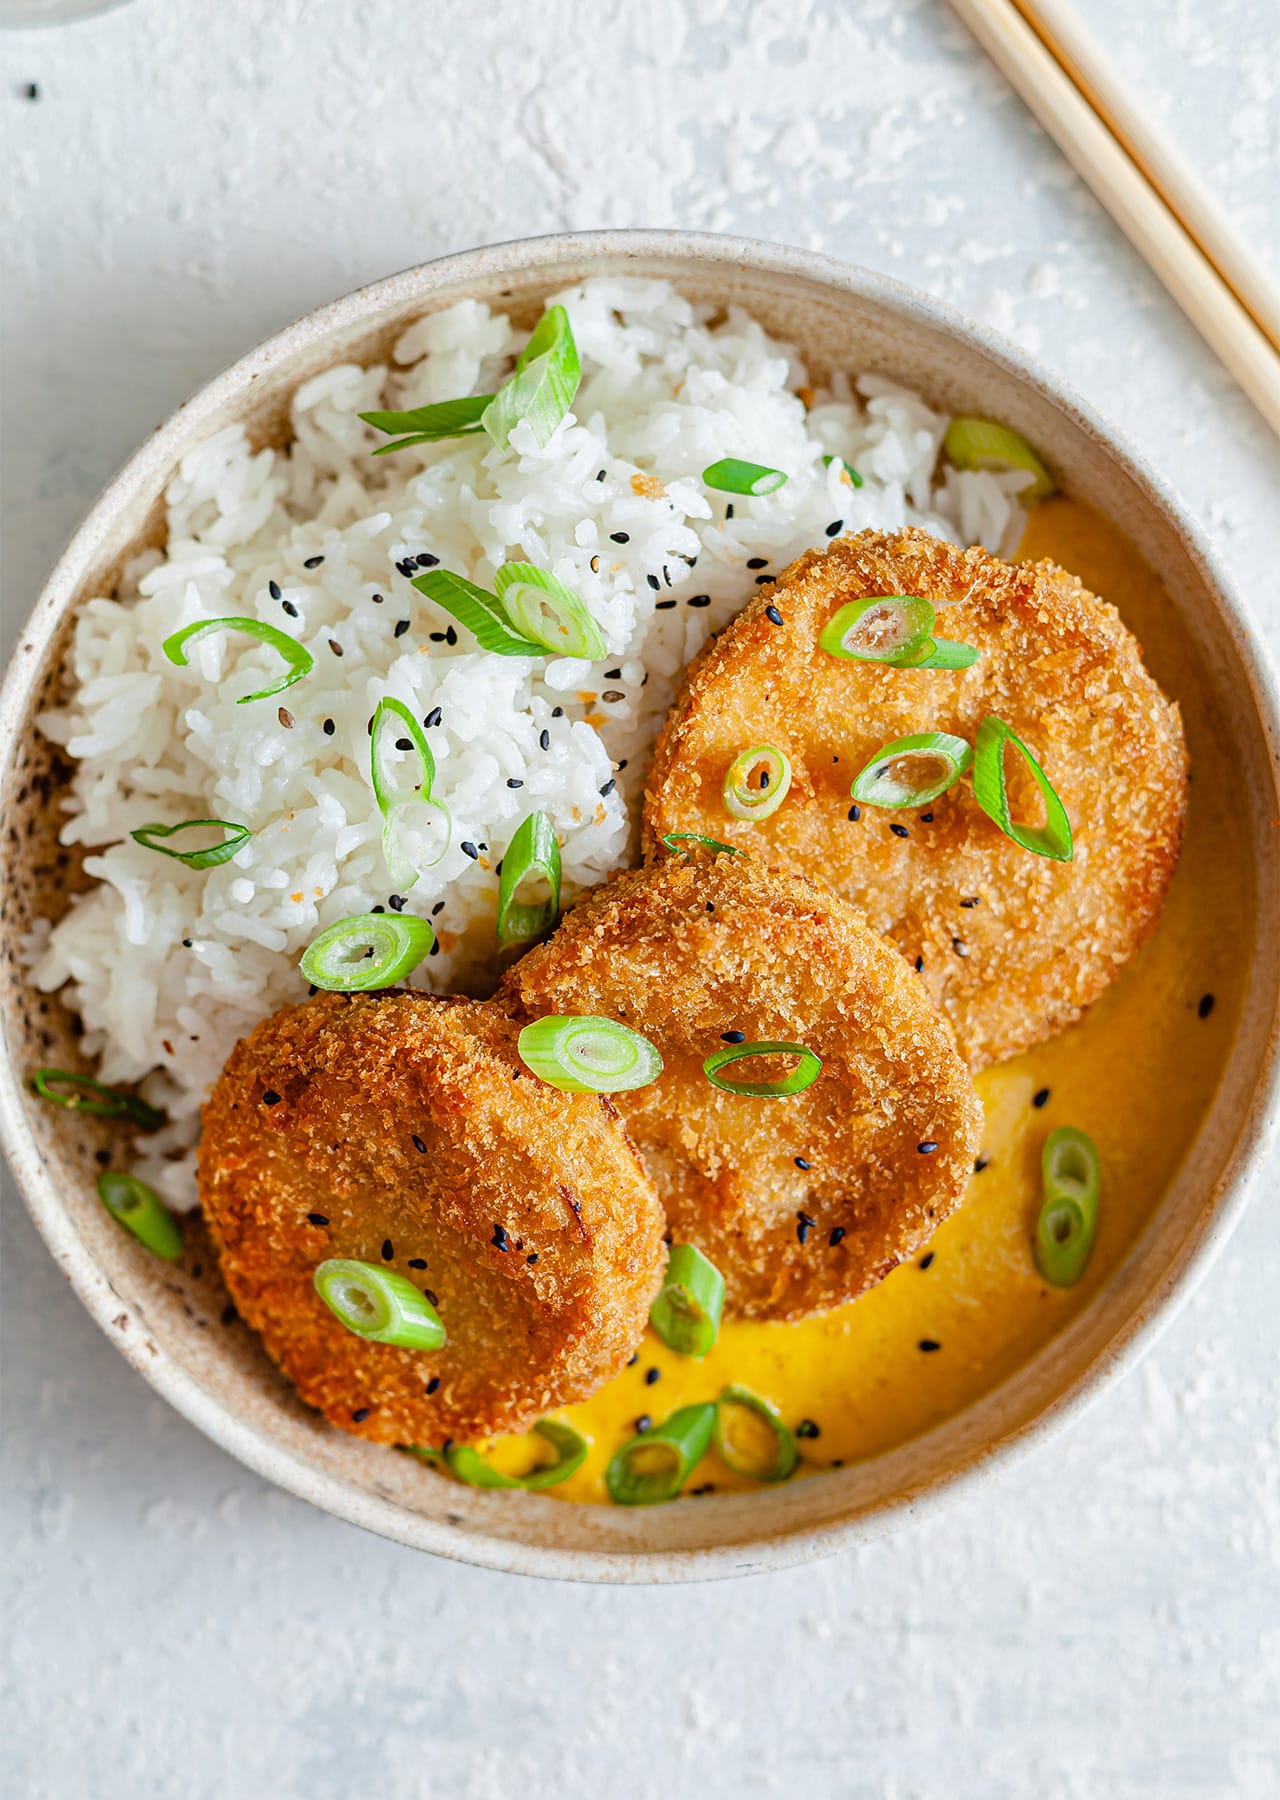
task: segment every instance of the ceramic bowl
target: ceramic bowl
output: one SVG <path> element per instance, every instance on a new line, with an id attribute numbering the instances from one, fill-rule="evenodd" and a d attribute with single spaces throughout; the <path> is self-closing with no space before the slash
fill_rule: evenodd
<path id="1" fill-rule="evenodd" d="M 611 232 L 529 240 L 455 255 L 392 277 L 306 316 L 251 352 L 185 404 L 114 478 L 65 551 L 21 636 L 1 698 L 4 909 L 0 1120 L 6 1152 L 36 1223 L 83 1303 L 119 1350 L 188 1419 L 258 1473 L 332 1513 L 406 1544 L 497 1569 L 587 1580 L 657 1582 L 755 1571 L 814 1558 L 903 1524 L 1059 1426 L 1133 1361 L 1202 1275 L 1240 1210 L 1274 1115 L 1280 936 L 1260 931 L 1246 1008 L 1215 1103 L 1190 1155 L 1128 1258 L 1072 1324 L 1007 1382 L 937 1430 L 861 1464 L 762 1494 L 713 1496 L 640 1511 L 567 1505 L 548 1496 L 469 1489 L 434 1476 L 415 1461 L 344 1435 L 301 1406 L 245 1327 L 222 1319 L 225 1298 L 209 1254 L 162 1265 L 112 1222 L 94 1195 L 95 1153 L 111 1141 L 105 1126 L 31 1099 L 22 1077 L 33 1065 L 75 1065 L 74 1024 L 57 1002 L 32 992 L 16 956 L 29 919 L 60 910 L 79 877 L 75 859 L 56 844 L 58 791 L 68 771 L 34 730 L 33 715 L 57 693 L 72 618 L 84 598 L 111 591 L 124 560 L 162 535 L 162 494 L 183 455 L 233 421 L 268 445 L 286 434 L 288 398 L 299 383 L 338 361 L 380 359 L 411 320 L 467 296 L 492 302 L 532 323 L 546 294 L 593 273 L 667 277 L 694 299 L 744 304 L 775 334 L 797 343 L 816 372 L 836 367 L 894 375 L 941 407 L 1002 418 L 1038 446 L 1069 491 L 1114 519 L 1160 576 L 1199 649 L 1240 777 L 1235 797 L 1251 820 L 1258 920 L 1280 917 L 1280 778 L 1276 697 L 1247 623 L 1221 569 L 1174 497 L 1098 417 L 1013 347 L 889 279 L 798 251 L 727 238 L 660 232 Z"/>

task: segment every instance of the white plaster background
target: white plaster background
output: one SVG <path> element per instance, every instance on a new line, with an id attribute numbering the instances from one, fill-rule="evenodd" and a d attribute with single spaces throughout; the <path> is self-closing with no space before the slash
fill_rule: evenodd
<path id="1" fill-rule="evenodd" d="M 106 1344 L 63 1285 L 10 1190 L 3 1210 L 6 1632 L 1 1786 L 23 1800 L 406 1796 L 408 1800 L 761 1795 L 1167 1800 L 1280 1793 L 1280 1421 L 1277 1416 L 1277 1164 L 1198 1297 L 1137 1372 L 1064 1439 L 919 1530 L 802 1572 L 688 1590 L 587 1590 L 507 1579 L 427 1559 L 365 1536 L 264 1486 L 164 1407 Z M 4 626 L 12 634 L 73 523 L 120 459 L 199 382 L 290 316 L 387 271 L 471 243 L 570 227 L 647 224 L 725 229 L 817 247 L 918 284 L 1011 334 L 1102 406 L 1186 495 L 1280 643 L 1274 544 L 1280 469 L 1262 425 L 946 10 L 928 0 L 137 0 L 78 26 L 0 33 L 4 287 Z M 1118 60 L 1164 113 L 1265 255 L 1280 241 L 1277 0 L 1082 0 Z"/>

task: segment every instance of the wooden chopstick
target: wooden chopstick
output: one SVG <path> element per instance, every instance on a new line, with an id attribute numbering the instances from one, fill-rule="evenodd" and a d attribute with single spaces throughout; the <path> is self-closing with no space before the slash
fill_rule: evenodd
<path id="1" fill-rule="evenodd" d="M 1256 259 L 1235 226 L 1164 128 L 1144 108 L 1136 95 L 1108 63 L 1100 47 L 1067 0 L 1013 0 L 1020 13 L 1094 109 L 1276 349 L 1280 352 L 1280 285 Z"/>
<path id="2" fill-rule="evenodd" d="M 1280 437 L 1280 355 L 1217 269 L 1011 0 L 951 0 L 951 5 L 1223 363 L 1273 431 Z"/>

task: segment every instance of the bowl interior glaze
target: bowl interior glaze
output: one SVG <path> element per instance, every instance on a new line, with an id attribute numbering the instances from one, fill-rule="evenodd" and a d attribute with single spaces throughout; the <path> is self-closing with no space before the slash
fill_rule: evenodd
<path id="1" fill-rule="evenodd" d="M 259 1473 L 340 1516 L 413 1546 L 499 1569 L 577 1579 L 646 1582 L 732 1574 L 805 1561 L 904 1522 L 989 1465 L 1062 1422 L 1126 1365 L 1190 1290 L 1244 1200 L 1244 1183 L 1274 1121 L 1280 939 L 1260 931 L 1244 1015 L 1211 1115 L 1160 1208 L 1120 1269 L 1072 1324 L 1014 1377 L 945 1425 L 870 1461 L 763 1494 L 714 1496 L 638 1512 L 571 1506 L 539 1495 L 471 1490 L 437 1477 L 411 1459 L 345 1437 L 302 1407 L 243 1325 L 222 1320 L 226 1297 L 197 1226 L 193 1254 L 176 1270 L 153 1259 L 107 1217 L 95 1195 L 96 1155 L 113 1144 L 110 1126 L 32 1101 L 21 1078 L 34 1065 L 78 1066 L 74 1024 L 60 1005 L 31 991 L 18 961 L 18 942 L 34 917 L 58 913 L 81 880 L 77 860 L 55 842 L 66 766 L 34 730 L 33 716 L 58 693 L 71 618 L 83 599 L 112 591 L 124 560 L 162 536 L 164 489 L 184 453 L 217 430 L 242 421 L 258 444 L 282 440 L 290 395 L 300 382 L 341 360 L 379 360 L 408 322 L 466 296 L 488 301 L 531 323 L 546 294 L 592 273 L 668 277 L 693 299 L 746 305 L 773 334 L 795 341 L 816 373 L 837 367 L 898 377 L 941 407 L 999 417 L 1034 441 L 1067 490 L 1113 519 L 1159 575 L 1199 649 L 1208 688 L 1241 777 L 1234 803 L 1250 812 L 1258 920 L 1280 916 L 1280 772 L 1275 694 L 1225 580 L 1170 495 L 1093 415 L 1007 345 L 891 281 L 805 253 L 737 240 L 657 232 L 615 232 L 535 240 L 466 253 L 400 274 L 306 317 L 252 352 L 189 401 L 113 480 L 65 552 L 19 641 L 0 702 L 6 752 L 0 789 L 4 826 L 0 1118 L 7 1154 L 36 1222 L 81 1298 L 116 1346 L 196 1425 Z"/>

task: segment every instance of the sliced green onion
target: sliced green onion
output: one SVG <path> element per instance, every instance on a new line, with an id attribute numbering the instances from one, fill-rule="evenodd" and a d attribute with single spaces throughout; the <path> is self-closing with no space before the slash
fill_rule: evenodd
<path id="1" fill-rule="evenodd" d="M 682 833 L 663 833 L 661 840 L 670 850 L 689 855 L 691 851 L 681 851 L 679 846 L 686 845 L 695 846 L 711 850 L 713 854 L 741 855 L 742 851 L 736 847 L 721 842 L 703 834 L 686 832 Z"/>
<path id="2" fill-rule="evenodd" d="M 97 1191 L 106 1209 L 145 1246 L 164 1260 L 176 1260 L 183 1252 L 183 1235 L 179 1223 L 155 1192 L 133 1174 L 109 1170 L 97 1178 Z"/>
<path id="3" fill-rule="evenodd" d="M 165 1123 L 166 1115 L 138 1096 L 110 1087 L 93 1077 L 80 1073 L 43 1067 L 31 1077 L 32 1088 L 43 1099 L 72 1110 L 99 1117 L 124 1117 L 143 1130 L 155 1130 Z M 58 1088 L 71 1090 L 59 1093 Z"/>
<path id="4" fill-rule="evenodd" d="M 571 1425 L 547 1418 L 534 1424 L 531 1431 L 550 1445 L 555 1454 L 551 1460 L 539 1464 L 523 1476 L 511 1476 L 500 1471 L 481 1453 L 470 1446 L 452 1444 L 440 1454 L 444 1464 L 456 1477 L 471 1486 L 539 1491 L 560 1483 L 569 1478 L 583 1463 L 590 1447 L 589 1440 Z"/>
<path id="5" fill-rule="evenodd" d="M 936 612 L 930 602 L 922 597 L 902 595 L 876 595 L 854 600 L 840 607 L 819 635 L 819 646 L 834 657 L 899 666 L 914 664 L 930 645 Z"/>
<path id="6" fill-rule="evenodd" d="M 581 364 L 568 315 L 564 307 L 556 304 L 545 313 L 517 360 L 515 372 L 488 404 L 480 419 L 484 429 L 499 448 L 507 448 L 511 431 L 521 419 L 528 421 L 540 446 L 545 447 L 573 403 L 581 378 Z"/>
<path id="7" fill-rule="evenodd" d="M 761 744 L 744 751 L 735 758 L 725 775 L 722 790 L 725 808 L 735 818 L 746 821 L 767 818 L 779 808 L 791 786 L 792 770 L 789 758 L 773 745 Z"/>
<path id="8" fill-rule="evenodd" d="M 361 419 L 387 434 L 405 433 L 395 441 L 380 447 L 372 454 L 387 455 L 409 446 L 454 437 L 474 435 L 482 430 L 481 417 L 495 396 L 486 394 L 448 400 L 404 411 L 373 411 L 359 414 Z"/>
<path id="9" fill-rule="evenodd" d="M 761 1481 L 774 1482 L 786 1480 L 794 1472 L 799 1460 L 794 1437 L 775 1406 L 741 1385 L 731 1384 L 723 1389 L 717 1403 L 714 1436 L 717 1453 L 732 1471 Z"/>
<path id="10" fill-rule="evenodd" d="M 187 650 L 189 645 L 215 633 L 233 631 L 253 637 L 277 651 L 286 664 L 286 672 L 275 681 L 260 689 L 239 697 L 236 703 L 243 704 L 270 697 L 285 690 L 310 673 L 314 665 L 314 659 L 305 647 L 276 627 L 254 618 L 242 616 L 230 616 L 214 619 L 198 621 L 181 629 L 164 639 L 162 646 L 165 656 L 177 666 L 188 666 Z"/>
<path id="11" fill-rule="evenodd" d="M 344 1328 L 367 1341 L 415 1350 L 437 1350 L 445 1344 L 447 1332 L 435 1308 L 408 1278 L 381 1266 L 357 1260 L 335 1258 L 324 1261 L 316 1268 L 313 1279 L 316 1291 Z"/>
<path id="12" fill-rule="evenodd" d="M 528 1068 L 547 1083 L 565 1092 L 613 1093 L 633 1090 L 653 1083 L 663 1069 L 661 1054 L 648 1040 L 630 1028 L 601 1016 L 547 1016 L 522 1028 L 517 1041 L 518 1052 Z"/>
<path id="13" fill-rule="evenodd" d="M 716 1266 L 693 1245 L 679 1244 L 671 1248 L 662 1288 L 650 1311 L 650 1323 L 661 1340 L 677 1353 L 697 1359 L 704 1357 L 714 1345 L 718 1334 L 725 1293 L 725 1281 Z"/>
<path id="14" fill-rule="evenodd" d="M 702 480 L 707 487 L 720 491 L 749 496 L 762 496 L 777 490 L 787 482 L 788 478 L 784 472 L 771 467 L 733 458 L 724 458 L 703 469 Z"/>
<path id="15" fill-rule="evenodd" d="M 661 1425 L 630 1440 L 615 1453 L 607 1467 L 605 1481 L 611 1500 L 618 1505 L 649 1505 L 673 1499 L 710 1445 L 715 1424 L 716 1406 L 710 1401 L 679 1408 Z"/>
<path id="16" fill-rule="evenodd" d="M 526 942 L 539 936 L 554 925 L 559 915 L 561 884 L 561 855 L 556 835 L 546 814 L 539 811 L 529 815 L 516 830 L 503 856 L 498 900 L 497 935 L 501 943 Z M 519 902 L 516 896 L 522 885 L 532 877 L 546 882 L 547 898 L 531 902 Z"/>
<path id="17" fill-rule="evenodd" d="M 388 873 L 398 888 L 407 892 L 417 881 L 422 868 L 437 864 L 450 845 L 451 819 L 447 807 L 431 798 L 436 769 L 434 757 L 422 727 L 404 702 L 385 695 L 378 703 L 372 722 L 370 749 L 371 783 L 383 821 L 382 850 Z M 404 843 L 404 829 L 415 806 L 434 813 L 443 836 L 433 857 L 410 858 Z M 394 786 L 387 777 L 384 758 L 388 738 L 408 743 L 417 760 L 418 780 L 408 787 Z"/>
<path id="18" fill-rule="evenodd" d="M 407 977 L 426 956 L 435 937 L 430 924 L 411 914 L 367 914 L 344 918 L 320 933 L 301 956 L 300 969 L 306 980 L 318 989 L 336 992 L 363 992 L 391 987 Z"/>
<path id="19" fill-rule="evenodd" d="M 1009 428 L 993 421 L 970 417 L 959 417 L 951 420 L 944 437 L 944 449 L 953 464 L 961 469 L 1024 470 L 1035 478 L 1020 491 L 1020 498 L 1043 499 L 1055 492 L 1055 483 L 1042 462 L 1023 437 Z"/>
<path id="20" fill-rule="evenodd" d="M 1055 1286 L 1066 1287 L 1077 1283 L 1088 1262 L 1095 1239 L 1100 1188 L 1100 1160 L 1094 1142 L 1079 1128 L 1064 1126 L 1051 1131 L 1042 1151 L 1042 1185 L 1044 1197 L 1035 1230 L 1035 1261 L 1041 1276 Z"/>
<path id="21" fill-rule="evenodd" d="M 938 797 L 960 779 L 973 761 L 973 752 L 965 739 L 945 733 L 928 732 L 908 735 L 884 745 L 861 770 L 851 786 L 851 798 L 862 804 L 888 808 L 904 808 L 926 803 Z"/>
<path id="22" fill-rule="evenodd" d="M 909 666 L 917 670 L 940 669 L 957 670 L 970 667 L 980 659 L 980 652 L 974 647 L 963 643 L 941 638 L 930 639 L 924 655 L 912 661 Z"/>
<path id="23" fill-rule="evenodd" d="M 822 1067 L 822 1061 L 815 1052 L 798 1043 L 765 1041 L 744 1043 L 727 1047 L 706 1058 L 703 1065 L 705 1075 L 717 1088 L 736 1095 L 748 1097 L 789 1097 L 804 1091 L 817 1079 Z M 795 1068 L 786 1076 L 775 1081 L 736 1081 L 722 1077 L 719 1070 L 746 1057 L 763 1056 L 776 1054 L 794 1055 L 800 1059 Z"/>
<path id="24" fill-rule="evenodd" d="M 975 743 L 973 790 L 979 805 L 1007 836 L 1030 852 L 1063 862 L 1073 861 L 1072 829 L 1066 810 L 1033 752 L 999 719 L 989 714 L 981 723 Z M 1022 757 L 1039 790 L 1045 806 L 1046 823 L 1035 828 L 1012 820 L 1007 791 L 1004 757 L 1006 746 L 1012 746 Z"/>
<path id="25" fill-rule="evenodd" d="M 450 571 L 437 568 L 415 577 L 412 584 L 473 633 L 481 648 L 500 654 L 541 657 L 547 653 L 545 645 L 524 637 L 512 628 L 505 611 L 495 596 L 466 579 Z"/>
<path id="26" fill-rule="evenodd" d="M 516 633 L 556 654 L 591 660 L 607 655 L 605 639 L 581 599 L 549 572 L 528 563 L 508 563 L 499 568 L 495 577 L 495 591 Z"/>
<path id="27" fill-rule="evenodd" d="M 158 824 L 147 825 L 130 832 L 132 839 L 145 847 L 180 861 L 194 869 L 207 869 L 229 861 L 253 834 L 247 827 L 230 821 L 211 819 L 193 819 L 170 826 Z M 205 849 L 181 851 L 150 840 L 154 838 L 167 838 L 177 833 L 199 828 L 218 829 L 229 834 L 221 843 Z"/>
<path id="28" fill-rule="evenodd" d="M 862 476 L 846 459 L 829 454 L 822 457 L 822 464 L 827 467 L 834 463 L 839 463 L 844 473 L 853 487 L 860 488 L 864 485 Z"/>

